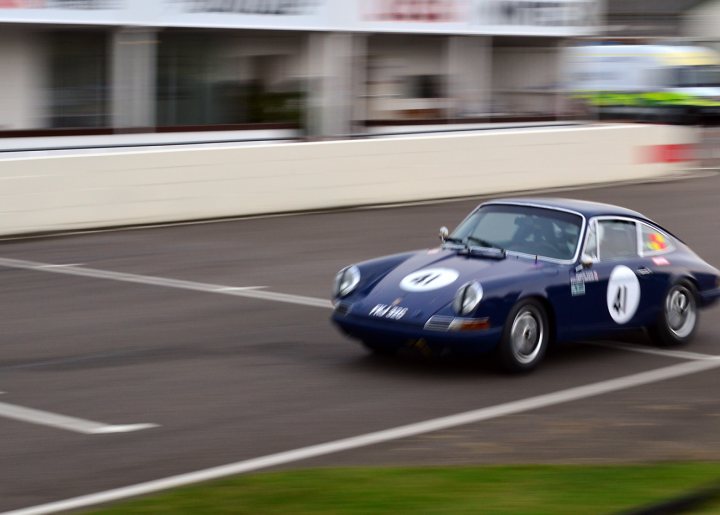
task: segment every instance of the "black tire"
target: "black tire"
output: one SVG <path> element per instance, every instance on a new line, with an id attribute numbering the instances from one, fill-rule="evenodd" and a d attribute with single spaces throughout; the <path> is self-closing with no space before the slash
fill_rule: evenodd
<path id="1" fill-rule="evenodd" d="M 506 320 L 498 350 L 498 360 L 503 369 L 509 372 L 528 372 L 536 368 L 543 358 L 547 350 L 550 337 L 550 327 L 546 310 L 540 302 L 534 299 L 525 299 L 517 302 L 510 312 Z"/>
<path id="2" fill-rule="evenodd" d="M 656 323 L 648 329 L 654 344 L 665 347 L 685 345 L 693 339 L 697 329 L 699 318 L 697 303 L 697 295 L 694 287 L 689 281 L 681 281 L 672 285 L 666 293 L 661 306 L 661 312 Z"/>
<path id="3" fill-rule="evenodd" d="M 397 355 L 398 347 L 394 345 L 383 345 L 370 342 L 366 340 L 362 340 L 362 344 L 365 349 L 372 354 L 378 356 L 392 356 Z"/>

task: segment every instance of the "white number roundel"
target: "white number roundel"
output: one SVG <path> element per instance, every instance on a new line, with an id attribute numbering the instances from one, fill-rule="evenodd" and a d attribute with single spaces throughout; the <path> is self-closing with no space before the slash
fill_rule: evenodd
<path id="1" fill-rule="evenodd" d="M 611 316 L 616 323 L 621 324 L 627 323 L 635 314 L 639 305 L 641 295 L 639 282 L 635 273 L 629 267 L 620 264 L 613 269 L 608 283 L 607 296 L 607 307 Z"/>
<path id="2" fill-rule="evenodd" d="M 459 273 L 454 270 L 446 268 L 433 268 L 416 271 L 404 277 L 400 283 L 400 288 L 406 291 L 413 292 L 419 292 L 435 290 L 446 286 L 454 282 L 459 277 Z"/>

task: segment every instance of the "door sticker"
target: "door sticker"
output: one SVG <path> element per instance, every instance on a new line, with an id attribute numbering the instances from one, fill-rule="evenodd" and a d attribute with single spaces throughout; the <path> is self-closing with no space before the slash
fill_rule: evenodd
<path id="1" fill-rule="evenodd" d="M 459 277 L 459 273 L 454 270 L 446 268 L 433 268 L 416 271 L 404 277 L 400 283 L 400 288 L 406 291 L 413 292 L 421 292 L 435 290 L 446 286 L 452 283 Z"/>
<path id="2" fill-rule="evenodd" d="M 640 286 L 638 278 L 631 269 L 623 265 L 619 265 L 613 269 L 608 283 L 607 296 L 607 306 L 610 314 L 614 321 L 619 324 L 624 324 L 631 320 L 635 314 L 639 305 L 640 299 Z"/>
<path id="3" fill-rule="evenodd" d="M 575 272 L 575 275 L 570 278 L 571 295 L 574 296 L 585 295 L 585 283 L 596 282 L 600 279 L 596 271 L 580 270 Z"/>

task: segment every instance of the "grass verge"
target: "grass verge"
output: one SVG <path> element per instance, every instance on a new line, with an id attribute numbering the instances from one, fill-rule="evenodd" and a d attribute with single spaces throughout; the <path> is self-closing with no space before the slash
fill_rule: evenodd
<path id="1" fill-rule="evenodd" d="M 557 465 L 397 468 L 344 468 L 283 471 L 241 476 L 178 489 L 101 508 L 93 513 L 112 514 L 314 514 L 392 514 L 405 513 L 428 514 L 596 514 L 613 513 L 676 497 L 720 479 L 720 463 L 661 463 L 650 465 L 588 466 L 580 465 Z"/>

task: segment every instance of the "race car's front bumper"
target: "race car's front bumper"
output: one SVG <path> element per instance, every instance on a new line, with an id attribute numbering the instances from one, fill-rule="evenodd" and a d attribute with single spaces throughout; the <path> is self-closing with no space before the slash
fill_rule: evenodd
<path id="1" fill-rule="evenodd" d="M 397 321 L 355 315 L 336 310 L 330 319 L 344 334 L 376 346 L 391 348 L 410 347 L 419 347 L 430 350 L 434 353 L 442 353 L 446 351 L 461 354 L 472 354 L 485 353 L 494 349 L 500 341 L 503 326 L 491 326 L 488 319 L 455 319 L 455 323 L 449 320 L 447 324 L 431 323 L 432 319 L 423 325 L 410 324 Z M 462 320 L 469 321 L 462 324 Z"/>

